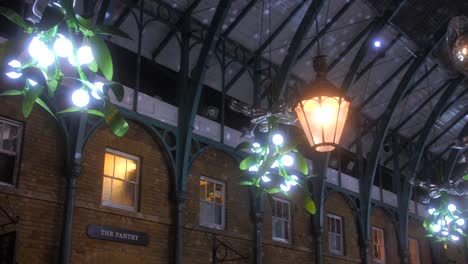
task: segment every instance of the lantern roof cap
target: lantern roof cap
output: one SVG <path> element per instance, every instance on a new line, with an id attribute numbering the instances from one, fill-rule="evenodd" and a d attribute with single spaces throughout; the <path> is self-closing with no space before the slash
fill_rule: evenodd
<path id="1" fill-rule="evenodd" d="M 328 71 L 328 66 L 326 60 L 326 55 L 319 55 L 314 57 L 313 64 L 314 69 L 316 73 L 316 78 L 311 82 L 304 88 L 300 97 L 300 100 L 308 99 L 319 96 L 341 97 L 347 100 L 349 100 L 345 93 L 341 89 L 337 87 L 326 78 L 326 75 Z"/>

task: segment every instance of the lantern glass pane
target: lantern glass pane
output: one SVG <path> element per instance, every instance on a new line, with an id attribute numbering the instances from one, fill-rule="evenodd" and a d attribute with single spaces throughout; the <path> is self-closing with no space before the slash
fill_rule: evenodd
<path id="1" fill-rule="evenodd" d="M 335 148 L 334 145 L 339 143 L 344 127 L 350 104 L 349 102 L 340 97 L 315 97 L 311 99 L 302 101 L 295 109 L 300 123 L 311 146 L 320 152 L 332 151 Z"/>
<path id="2" fill-rule="evenodd" d="M 323 143 L 335 143 L 335 132 L 337 125 L 337 119 L 339 108 L 339 99 L 341 98 L 335 97 L 322 97 L 322 100 L 320 110 L 320 123 L 323 129 L 324 141 Z"/>
<path id="3" fill-rule="evenodd" d="M 335 144 L 339 144 L 344 128 L 349 110 L 350 102 L 347 101 L 343 99 L 341 99 L 337 125 L 336 131 L 336 135 Z"/>

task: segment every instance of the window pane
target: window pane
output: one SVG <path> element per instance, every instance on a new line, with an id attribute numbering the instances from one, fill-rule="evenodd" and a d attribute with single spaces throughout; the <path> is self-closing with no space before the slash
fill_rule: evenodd
<path id="1" fill-rule="evenodd" d="M 279 238 L 283 238 L 282 229 L 282 225 L 280 220 L 278 219 L 273 219 L 273 227 L 274 237 Z"/>
<path id="2" fill-rule="evenodd" d="M 128 159 L 127 160 L 127 175 L 126 179 L 129 181 L 131 181 L 136 182 L 137 168 L 136 161 Z"/>
<path id="3" fill-rule="evenodd" d="M 0 181 L 6 183 L 13 184 L 13 177 L 16 157 L 8 154 L 0 153 Z"/>
<path id="4" fill-rule="evenodd" d="M 213 205 L 214 211 L 214 224 L 218 225 L 222 225 L 222 206 L 220 205 Z"/>
<path id="5" fill-rule="evenodd" d="M 114 177 L 122 179 L 125 179 L 126 169 L 126 159 L 122 157 L 118 156 L 115 156 L 115 162 Z"/>
<path id="6" fill-rule="evenodd" d="M 282 218 L 282 207 L 281 202 L 280 202 L 276 200 L 275 201 L 275 211 L 274 216 L 279 217 L 277 218 Z"/>
<path id="7" fill-rule="evenodd" d="M 288 230 L 289 222 L 287 221 L 283 221 L 284 238 L 284 239 L 289 240 L 289 228 Z"/>
<path id="8" fill-rule="evenodd" d="M 212 223 L 213 215 L 213 209 L 212 207 L 213 205 L 209 203 L 200 201 L 200 214 L 199 218 L 200 220 L 200 224 L 209 225 Z"/>
<path id="9" fill-rule="evenodd" d="M 342 234 L 341 229 L 341 224 L 339 220 L 337 219 L 335 219 L 336 227 L 336 233 L 338 234 Z"/>
<path id="10" fill-rule="evenodd" d="M 207 182 L 206 188 L 207 190 L 205 200 L 212 202 L 214 202 L 214 184 L 211 182 Z"/>
<path id="11" fill-rule="evenodd" d="M 135 184 L 131 183 L 124 183 L 124 198 L 124 205 L 133 207 L 134 206 Z"/>
<path id="12" fill-rule="evenodd" d="M 111 199 L 113 203 L 122 204 L 123 192 L 123 182 L 114 178 L 112 182 L 112 188 Z"/>
<path id="13" fill-rule="evenodd" d="M 207 181 L 201 180 L 200 181 L 200 185 L 199 183 L 200 191 L 200 200 L 205 200 L 205 196 Z"/>
<path id="14" fill-rule="evenodd" d="M 289 220 L 289 204 L 287 203 L 281 203 L 283 204 L 282 208 L 283 206 L 283 218 L 287 220 Z"/>
<path id="15" fill-rule="evenodd" d="M 102 199 L 105 201 L 110 201 L 111 199 L 111 185 L 112 181 L 111 178 L 105 177 L 103 177 L 103 186 Z"/>
<path id="16" fill-rule="evenodd" d="M 112 154 L 106 153 L 105 156 L 104 173 L 104 174 L 109 176 L 113 176 L 114 166 L 114 155 Z"/>
<path id="17" fill-rule="evenodd" d="M 224 195 L 223 186 L 220 184 L 216 184 L 215 187 L 215 203 L 219 204 L 223 204 L 224 202 Z"/>

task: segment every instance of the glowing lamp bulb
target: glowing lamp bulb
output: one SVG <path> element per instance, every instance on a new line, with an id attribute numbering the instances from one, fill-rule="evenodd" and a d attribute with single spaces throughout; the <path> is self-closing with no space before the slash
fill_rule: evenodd
<path id="1" fill-rule="evenodd" d="M 13 71 L 11 72 L 7 72 L 6 74 L 9 78 L 13 79 L 17 79 L 21 77 L 22 75 L 22 73 L 17 72 L 13 72 Z"/>
<path id="2" fill-rule="evenodd" d="M 81 65 L 86 64 L 93 62 L 94 58 L 94 56 L 92 52 L 92 49 L 88 46 L 81 46 L 77 51 L 77 56 L 78 60 Z"/>
<path id="3" fill-rule="evenodd" d="M 261 152 L 261 145 L 259 143 L 255 142 L 253 143 L 252 144 L 252 152 L 257 153 Z"/>
<path id="4" fill-rule="evenodd" d="M 278 167 L 279 165 L 278 161 L 276 159 L 271 166 L 272 167 L 269 167 L 273 169 Z"/>
<path id="5" fill-rule="evenodd" d="M 463 55 L 468 55 L 468 48 L 467 47 L 463 47 L 462 52 Z"/>
<path id="6" fill-rule="evenodd" d="M 53 47 L 56 55 L 63 58 L 67 58 L 68 57 L 72 54 L 73 50 L 73 46 L 70 40 L 69 40 L 64 36 L 62 34 L 58 34 L 58 37 L 55 42 Z"/>
<path id="7" fill-rule="evenodd" d="M 28 51 L 31 57 L 36 60 L 40 66 L 47 67 L 54 63 L 55 59 L 54 53 L 50 50 L 44 42 L 39 39 L 39 37 L 33 37 L 33 38 L 30 44 L 29 43 Z"/>
<path id="8" fill-rule="evenodd" d="M 441 234 L 445 236 L 447 236 L 449 234 L 448 231 L 442 231 Z"/>
<path id="9" fill-rule="evenodd" d="M 256 166 L 253 166 L 249 167 L 248 171 L 253 172 L 257 172 L 258 171 L 258 167 Z"/>
<path id="10" fill-rule="evenodd" d="M 298 176 L 294 175 L 292 175 L 290 176 L 292 180 L 288 181 L 288 184 L 292 186 L 296 186 L 298 183 Z"/>
<path id="11" fill-rule="evenodd" d="M 287 192 L 291 189 L 291 185 L 289 183 L 285 182 L 285 184 L 280 184 L 280 187 L 283 192 Z"/>
<path id="12" fill-rule="evenodd" d="M 439 232 L 441 230 L 441 226 L 437 224 L 436 224 L 432 226 L 432 231 L 437 232 Z"/>
<path id="13" fill-rule="evenodd" d="M 429 210 L 428 208 L 428 213 L 431 215 L 433 215 L 436 210 L 435 208 L 430 208 Z"/>
<path id="14" fill-rule="evenodd" d="M 462 226 L 465 224 L 465 220 L 461 218 L 459 219 L 457 219 L 456 222 L 457 225 Z"/>
<path id="15" fill-rule="evenodd" d="M 82 89 L 76 89 L 72 94 L 72 101 L 75 106 L 80 107 L 84 107 L 88 105 L 90 99 L 89 96 L 88 92 Z"/>
<path id="16" fill-rule="evenodd" d="M 374 42 L 374 47 L 378 48 L 381 47 L 381 41 L 377 40 L 375 41 Z"/>
<path id="17" fill-rule="evenodd" d="M 271 181 L 271 180 L 268 176 L 264 175 L 261 177 L 262 181 L 266 183 Z"/>
<path id="18" fill-rule="evenodd" d="M 96 82 L 95 81 L 94 86 L 91 92 L 92 97 L 98 100 L 100 100 L 102 99 L 103 89 L 104 83 L 100 82 Z"/>
<path id="19" fill-rule="evenodd" d="M 278 146 L 283 144 L 284 140 L 282 135 L 280 134 L 274 134 L 272 138 L 272 142 L 276 145 Z"/>
<path id="20" fill-rule="evenodd" d="M 17 60 L 12 60 L 7 64 L 10 66 L 14 68 L 20 68 L 22 64 Z"/>
<path id="21" fill-rule="evenodd" d="M 459 239 L 459 237 L 454 235 L 451 235 L 451 239 L 454 241 L 458 241 Z"/>
<path id="22" fill-rule="evenodd" d="M 287 154 L 281 157 L 281 162 L 284 166 L 289 167 L 293 165 L 294 161 L 293 157 Z"/>
<path id="23" fill-rule="evenodd" d="M 456 210 L 456 206 L 453 204 L 449 204 L 448 207 L 447 207 L 450 212 L 454 212 Z"/>

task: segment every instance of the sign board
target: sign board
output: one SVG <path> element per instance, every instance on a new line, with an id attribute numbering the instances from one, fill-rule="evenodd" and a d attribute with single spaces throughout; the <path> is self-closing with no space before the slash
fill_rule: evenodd
<path id="1" fill-rule="evenodd" d="M 149 242 L 149 236 L 145 233 L 123 229 L 99 225 L 91 224 L 87 228 L 87 233 L 88 237 L 96 239 L 106 240 L 123 243 L 146 246 Z"/>

